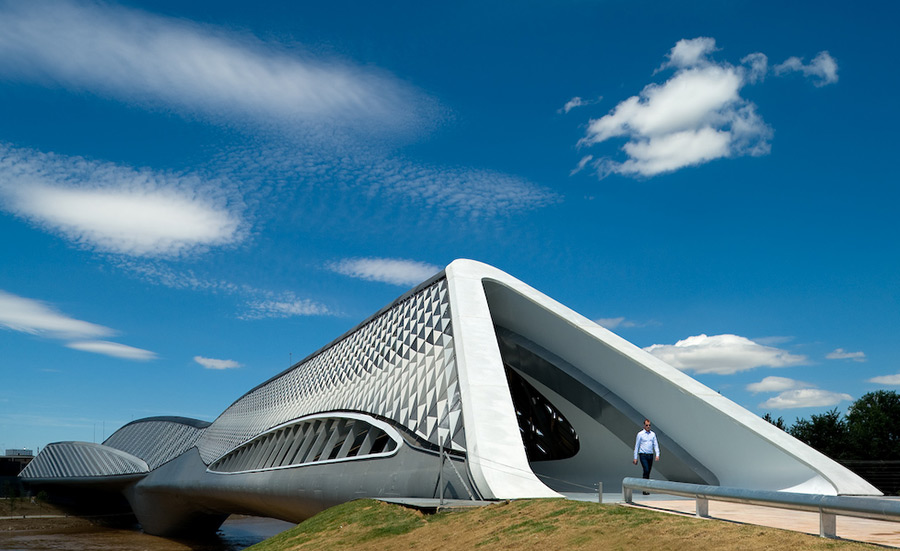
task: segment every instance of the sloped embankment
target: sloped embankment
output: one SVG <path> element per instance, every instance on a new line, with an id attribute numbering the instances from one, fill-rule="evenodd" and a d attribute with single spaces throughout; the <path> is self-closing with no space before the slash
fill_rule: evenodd
<path id="1" fill-rule="evenodd" d="M 805 534 L 764 527 L 698 519 L 626 507 L 554 499 L 502 502 L 485 507 L 427 515 L 398 506 L 371 500 L 359 500 L 332 508 L 271 539 L 251 547 L 250 551 L 278 551 L 414 549 L 418 550 L 473 549 L 487 551 L 517 549 L 553 550 L 584 549 L 653 549 L 657 551 L 684 551 L 692 549 L 745 551 L 795 549 L 825 549 L 843 551 L 881 549 L 875 546 L 853 542 L 829 540 Z"/>

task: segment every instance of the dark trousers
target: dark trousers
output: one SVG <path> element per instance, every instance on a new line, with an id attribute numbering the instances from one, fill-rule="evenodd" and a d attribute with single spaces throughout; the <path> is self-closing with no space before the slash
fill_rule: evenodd
<path id="1" fill-rule="evenodd" d="M 641 465 L 643 469 L 643 478 L 648 480 L 651 471 L 654 460 L 654 455 L 651 453 L 639 453 L 639 458 Z"/>

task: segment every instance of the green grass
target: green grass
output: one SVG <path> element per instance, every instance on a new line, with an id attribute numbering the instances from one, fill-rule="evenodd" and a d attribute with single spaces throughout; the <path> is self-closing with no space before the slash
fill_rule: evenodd
<path id="1" fill-rule="evenodd" d="M 810 535 L 764 527 L 699 519 L 616 505 L 569 501 L 558 499 L 502 501 L 488 506 L 424 515 L 417 511 L 373 500 L 359 500 L 334 507 L 273 538 L 249 548 L 253 551 L 289 551 L 414 549 L 418 550 L 473 549 L 484 551 L 515 549 L 630 549 L 646 547 L 659 551 L 683 551 L 691 549 L 742 551 L 796 548 L 820 550 L 873 550 L 877 547 L 855 542 L 827 540 Z"/>

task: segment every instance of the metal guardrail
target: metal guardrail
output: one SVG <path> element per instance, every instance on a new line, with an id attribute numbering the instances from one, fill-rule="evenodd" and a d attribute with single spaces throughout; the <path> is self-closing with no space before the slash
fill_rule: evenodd
<path id="1" fill-rule="evenodd" d="M 633 490 L 640 490 L 696 499 L 696 516 L 709 518 L 708 506 L 709 500 L 756 505 L 818 513 L 820 520 L 820 537 L 836 538 L 836 515 L 900 522 L 900 501 L 869 497 L 835 496 L 774 491 L 765 491 L 654 480 L 627 477 L 622 480 L 623 500 L 627 503 L 633 503 Z"/>

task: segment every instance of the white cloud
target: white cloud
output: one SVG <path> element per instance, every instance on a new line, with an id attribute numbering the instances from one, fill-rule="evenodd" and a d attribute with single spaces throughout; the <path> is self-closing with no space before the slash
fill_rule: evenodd
<path id="1" fill-rule="evenodd" d="M 630 157 L 628 161 L 611 167 L 614 173 L 652 175 L 676 170 L 688 166 L 700 164 L 728 155 L 732 138 L 730 133 L 707 127 L 696 130 L 688 130 L 647 139 L 643 141 L 626 143 L 623 148 Z"/>
<path id="2" fill-rule="evenodd" d="M 600 176 L 610 173 L 651 176 L 705 163 L 719 158 L 743 155 L 759 155 L 767 153 L 771 130 L 756 113 L 755 106 L 740 96 L 740 91 L 749 78 L 747 70 L 724 63 L 713 63 L 706 56 L 715 49 L 714 39 L 702 38 L 691 41 L 680 41 L 669 55 L 669 60 L 663 67 L 676 67 L 676 73 L 665 83 L 647 85 L 638 96 L 633 96 L 621 102 L 606 116 L 590 121 L 586 135 L 579 142 L 579 146 L 591 146 L 616 137 L 624 137 L 628 140 L 622 148 L 629 159 L 621 163 L 606 158 L 597 163 Z"/>
<path id="3" fill-rule="evenodd" d="M 22 297 L 0 290 L 0 326 L 16 331 L 58 339 L 77 339 L 103 337 L 113 335 L 115 331 L 103 326 L 69 317 L 43 302 Z"/>
<path id="4" fill-rule="evenodd" d="M 559 112 L 566 113 L 577 107 L 584 105 L 584 100 L 578 96 L 574 97 L 565 104 L 564 107 L 559 110 Z"/>
<path id="5" fill-rule="evenodd" d="M 827 354 L 825 358 L 835 360 L 846 359 L 850 359 L 856 362 L 866 362 L 866 357 L 865 353 L 861 351 L 855 352 L 848 352 L 841 348 L 838 348 L 833 351 Z"/>
<path id="6" fill-rule="evenodd" d="M 849 401 L 853 399 L 849 394 L 843 393 L 839 393 L 817 389 L 798 389 L 784 392 L 760 404 L 759 408 L 774 409 L 788 409 L 812 407 L 822 407 L 833 406 L 843 401 Z"/>
<path id="7" fill-rule="evenodd" d="M 414 285 L 420 283 L 439 272 L 441 268 L 431 264 L 411 260 L 379 258 L 353 258 L 339 261 L 328 266 L 334 272 L 349 276 L 366 280 L 383 282 L 398 285 Z"/>
<path id="8" fill-rule="evenodd" d="M 771 376 L 767 376 L 759 382 L 748 384 L 746 388 L 749 391 L 754 393 L 767 392 L 783 392 L 789 390 L 794 390 L 804 388 L 810 388 L 815 386 L 811 384 L 784 377 Z"/>
<path id="9" fill-rule="evenodd" d="M 631 135 L 638 137 L 657 137 L 687 130 L 696 130 L 712 123 L 727 122 L 729 110 L 739 99 L 739 90 L 742 84 L 740 74 L 734 68 L 727 66 L 708 66 L 679 71 L 668 81 L 661 85 L 652 84 L 645 87 L 640 96 L 634 96 L 622 102 L 608 115 L 591 121 L 585 138 L 581 140 L 581 145 L 592 145 L 616 136 Z"/>
<path id="10" fill-rule="evenodd" d="M 77 341 L 68 343 L 64 346 L 77 350 L 110 356 L 123 359 L 136 360 L 144 361 L 155 359 L 157 356 L 154 352 L 108 341 Z"/>
<path id="11" fill-rule="evenodd" d="M 683 39 L 678 41 L 668 54 L 669 61 L 663 64 L 660 69 L 669 67 L 686 68 L 709 63 L 708 55 L 717 50 L 716 46 L 715 39 L 707 37 L 700 37 L 695 39 Z"/>
<path id="12" fill-rule="evenodd" d="M 868 379 L 867 382 L 878 384 L 896 386 L 900 385 L 900 374 L 891 375 L 879 376 Z"/>
<path id="13" fill-rule="evenodd" d="M 156 353 L 112 342 L 92 340 L 96 338 L 114 335 L 116 331 L 103 326 L 69 317 L 43 302 L 22 297 L 0 290 L 0 327 L 52 339 L 74 341 L 64 344 L 70 348 L 126 359 L 139 360 L 155 359 Z"/>
<path id="14" fill-rule="evenodd" d="M 0 144 L 0 207 L 70 240 L 98 251 L 137 256 L 153 255 L 172 256 L 187 253 L 210 246 L 230 244 L 243 238 L 242 222 L 235 206 L 239 201 L 226 195 L 221 186 L 204 183 L 195 178 L 181 177 L 93 162 L 78 158 L 68 158 L 6 147 Z"/>
<path id="15" fill-rule="evenodd" d="M 246 121 L 264 127 L 263 140 L 273 125 L 279 129 L 278 142 L 291 142 L 281 153 L 295 162 L 286 167 L 263 166 L 282 183 L 290 176 L 337 185 L 347 183 L 377 192 L 393 193 L 418 205 L 453 211 L 478 219 L 557 203 L 560 197 L 523 179 L 491 171 L 426 166 L 400 158 L 383 158 L 379 140 L 356 136 L 357 131 L 408 133 L 442 122 L 444 114 L 434 100 L 383 71 L 299 52 L 297 45 L 266 44 L 250 36 L 121 7 L 69 1 L 48 2 L 37 0 L 27 3 L 0 3 L 0 76 L 90 92 L 121 101 L 220 120 L 229 126 Z M 237 163 L 268 164 L 274 162 L 254 144 Z M 139 249 L 148 245 L 125 245 L 126 250 Z M 279 172 L 280 168 L 296 169 L 293 174 Z M 302 153 L 298 152 L 297 139 L 303 143 Z"/>
<path id="16" fill-rule="evenodd" d="M 0 3 L 0 73 L 23 80 L 84 90 L 126 102 L 164 107 L 185 113 L 230 118 L 239 117 L 288 124 L 299 122 L 324 122 L 358 126 L 376 122 L 378 127 L 397 127 L 409 122 L 424 100 L 396 79 L 362 67 L 331 60 L 324 60 L 277 45 L 267 44 L 251 36 L 117 6 L 73 1 L 36 1 Z"/>
<path id="17" fill-rule="evenodd" d="M 802 364 L 808 360 L 805 356 L 792 354 L 784 350 L 762 345 L 744 337 L 728 334 L 709 336 L 701 334 L 677 342 L 673 345 L 654 344 L 645 350 L 676 368 L 700 373 L 731 374 L 760 367 L 783 367 Z"/>
<path id="18" fill-rule="evenodd" d="M 649 177 L 707 163 L 717 159 L 750 155 L 757 156 L 768 154 L 773 131 L 763 120 L 754 104 L 740 95 L 746 85 L 762 82 L 769 71 L 768 57 L 758 51 L 745 56 L 739 65 L 712 60 L 711 56 L 717 49 L 715 39 L 707 37 L 679 40 L 668 54 L 667 59 L 656 72 L 674 68 L 674 73 L 666 82 L 647 84 L 639 94 L 623 100 L 606 115 L 590 121 L 585 136 L 577 143 L 581 147 L 589 147 L 616 138 L 623 138 L 627 141 L 621 148 L 627 158 L 623 161 L 607 157 L 592 162 L 601 178 L 613 173 L 631 176 Z M 817 79 L 817 85 L 837 81 L 837 65 L 827 52 L 822 52 L 807 66 L 795 57 L 774 68 L 777 75 L 792 71 L 800 71 Z"/>
<path id="19" fill-rule="evenodd" d="M 819 87 L 838 82 L 838 66 L 836 60 L 826 51 L 822 51 L 808 64 L 804 64 L 802 58 L 796 57 L 791 57 L 781 64 L 774 67 L 775 73 L 778 75 L 794 72 L 801 72 L 804 76 L 812 78 L 814 85 Z"/>
<path id="20" fill-rule="evenodd" d="M 242 367 L 242 364 L 230 359 L 228 360 L 208 358 L 200 356 L 194 356 L 194 361 L 207 369 L 220 370 L 233 369 Z"/>
<path id="21" fill-rule="evenodd" d="M 758 52 L 749 54 L 742 59 L 741 63 L 748 66 L 749 68 L 746 74 L 747 81 L 753 84 L 763 81 L 768 71 L 768 59 L 766 55 Z"/>

